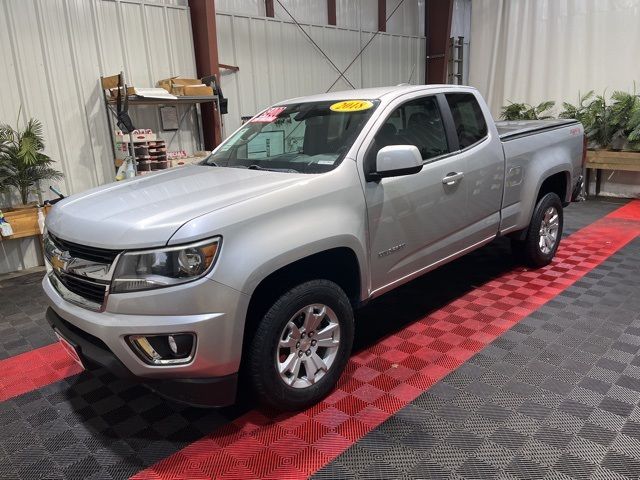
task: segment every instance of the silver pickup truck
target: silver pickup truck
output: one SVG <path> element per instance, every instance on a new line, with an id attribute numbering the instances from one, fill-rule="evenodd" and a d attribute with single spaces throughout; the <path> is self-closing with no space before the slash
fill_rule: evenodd
<path id="1" fill-rule="evenodd" d="M 46 220 L 45 248 L 48 272 L 42 283 L 51 305 L 46 317 L 69 352 L 88 368 L 99 364 L 122 376 L 134 378 L 166 397 L 201 406 L 222 406 L 234 402 L 239 381 L 251 388 L 261 401 L 282 409 L 299 409 L 318 401 L 333 389 L 349 358 L 354 334 L 354 308 L 501 236 L 511 237 L 514 250 L 525 263 L 536 268 L 550 263 L 559 245 L 563 226 L 563 209 L 580 192 L 585 151 L 582 125 L 572 120 L 494 123 L 484 100 L 474 88 L 441 85 L 403 86 L 327 93 L 284 101 L 263 111 L 236 131 L 199 165 L 170 170 L 100 187 L 59 202 Z"/>

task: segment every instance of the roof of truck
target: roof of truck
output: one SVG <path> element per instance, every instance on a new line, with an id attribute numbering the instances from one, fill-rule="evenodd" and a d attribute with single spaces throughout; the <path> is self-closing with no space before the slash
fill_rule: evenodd
<path id="1" fill-rule="evenodd" d="M 456 85 L 442 85 L 438 84 L 422 85 L 401 84 L 401 85 L 381 87 L 357 89 L 331 92 L 320 94 L 289 99 L 277 103 L 277 105 L 282 105 L 294 103 L 324 101 L 364 99 L 362 100 L 378 99 L 391 93 L 398 94 L 421 90 L 426 90 L 448 88 L 455 88 L 459 89 L 463 87 Z"/>

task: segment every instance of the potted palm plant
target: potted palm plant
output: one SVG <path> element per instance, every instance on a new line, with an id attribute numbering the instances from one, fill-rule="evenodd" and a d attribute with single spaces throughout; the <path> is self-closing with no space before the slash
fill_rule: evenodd
<path id="1" fill-rule="evenodd" d="M 517 103 L 511 102 L 502 108 L 500 118 L 507 121 L 528 120 L 543 120 L 552 118 L 550 111 L 555 105 L 555 101 L 544 101 L 535 106 L 525 103 Z"/>
<path id="2" fill-rule="evenodd" d="M 53 160 L 43 152 L 44 148 L 44 141 L 42 124 L 37 119 L 30 119 L 22 130 L 6 124 L 0 125 L 0 191 L 17 191 L 20 197 L 21 205 L 13 205 L 14 209 L 31 207 L 35 204 L 29 204 L 30 194 L 38 189 L 40 180 L 56 180 L 62 178 L 62 173 L 52 168 Z"/>
<path id="3" fill-rule="evenodd" d="M 30 195 L 35 191 L 39 194 L 39 182 L 45 180 L 56 180 L 62 178 L 62 173 L 52 168 L 53 160 L 43 153 L 44 147 L 43 129 L 41 123 L 35 119 L 30 119 L 22 130 L 4 124 L 0 125 L 0 192 L 17 192 L 20 198 L 21 204 L 13 205 L 12 209 L 3 211 L 5 219 L 12 227 L 13 233 L 9 238 L 14 239 L 34 235 L 41 233 L 38 221 L 38 210 L 35 203 L 29 203 Z M 46 209 L 41 209 L 42 213 L 46 215 Z"/>

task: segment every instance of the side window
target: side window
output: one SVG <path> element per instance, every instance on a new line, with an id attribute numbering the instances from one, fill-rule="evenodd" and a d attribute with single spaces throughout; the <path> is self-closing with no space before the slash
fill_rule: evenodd
<path id="1" fill-rule="evenodd" d="M 487 136 L 487 125 L 481 109 L 474 95 L 467 93 L 458 93 L 454 94 L 447 94 L 446 98 L 451 110 L 459 142 L 460 149 L 466 148 Z"/>
<path id="2" fill-rule="evenodd" d="M 410 101 L 402 105 L 392 112 L 375 136 L 373 148 L 371 152 L 373 159 L 381 148 L 391 145 L 415 145 L 421 154 L 424 161 L 446 153 L 449 151 L 443 122 L 436 98 L 432 96 Z"/>

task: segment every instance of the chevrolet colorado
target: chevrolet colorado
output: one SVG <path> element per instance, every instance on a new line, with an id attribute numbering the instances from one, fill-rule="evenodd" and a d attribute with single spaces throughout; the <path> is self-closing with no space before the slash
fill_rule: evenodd
<path id="1" fill-rule="evenodd" d="M 42 283 L 50 303 L 46 317 L 70 354 L 87 367 L 101 365 L 122 376 L 134 378 L 167 397 L 202 406 L 222 406 L 234 402 L 240 377 L 262 401 L 282 409 L 299 409 L 318 401 L 333 389 L 349 358 L 354 334 L 354 308 L 414 278 L 507 234 L 518 257 L 534 268 L 550 263 L 559 245 L 563 226 L 563 207 L 576 198 L 581 187 L 585 137 L 578 121 L 566 120 L 495 123 L 482 97 L 474 88 L 442 85 L 403 86 L 330 93 L 283 101 L 259 113 L 230 136 L 199 165 L 165 171 L 100 187 L 60 201 L 46 218 L 45 251 L 48 272 Z"/>

